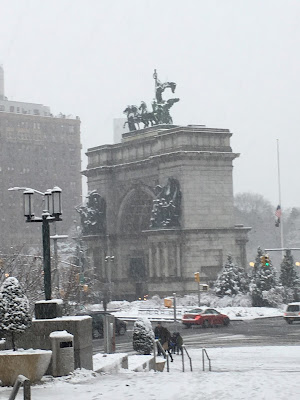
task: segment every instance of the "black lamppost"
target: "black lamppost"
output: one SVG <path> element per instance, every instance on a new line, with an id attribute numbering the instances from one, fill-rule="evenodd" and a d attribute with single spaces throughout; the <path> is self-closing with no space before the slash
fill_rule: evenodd
<path id="1" fill-rule="evenodd" d="M 44 269 L 44 282 L 45 300 L 51 300 L 51 269 L 50 246 L 50 231 L 49 222 L 61 221 L 62 208 L 61 205 L 61 189 L 55 186 L 52 190 L 48 190 L 44 193 L 28 188 L 23 192 L 24 198 L 24 215 L 26 218 L 26 222 L 42 222 L 43 253 Z M 32 197 L 34 193 L 43 194 L 45 202 L 44 210 L 41 217 L 35 217 L 33 210 L 33 199 Z M 19 190 L 14 188 L 13 188 L 10 190 Z"/>

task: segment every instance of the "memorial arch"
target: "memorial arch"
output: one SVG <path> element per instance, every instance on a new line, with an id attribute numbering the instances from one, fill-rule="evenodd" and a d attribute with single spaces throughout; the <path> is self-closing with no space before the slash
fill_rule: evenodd
<path id="1" fill-rule="evenodd" d="M 121 143 L 96 147 L 88 150 L 88 168 L 82 173 L 87 176 L 89 191 L 96 191 L 104 198 L 106 206 L 106 232 L 84 237 L 88 247 L 92 248 L 97 260 L 94 265 L 101 265 L 106 254 L 115 256 L 111 274 L 113 285 L 113 298 L 133 300 L 147 294 L 165 296 L 174 293 L 185 294 L 197 291 L 197 287 L 194 281 L 194 272 L 199 270 L 201 282 L 212 284 L 230 252 L 237 263 L 246 269 L 246 245 L 249 228 L 245 227 L 234 220 L 232 171 L 234 160 L 240 155 L 233 152 L 230 145 L 231 132 L 227 129 L 218 129 L 196 126 L 157 125 L 123 134 Z"/>

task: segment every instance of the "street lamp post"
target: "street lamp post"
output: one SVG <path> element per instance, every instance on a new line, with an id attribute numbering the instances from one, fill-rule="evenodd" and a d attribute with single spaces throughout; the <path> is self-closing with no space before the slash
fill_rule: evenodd
<path id="1" fill-rule="evenodd" d="M 109 265 L 109 262 L 114 262 L 115 257 L 113 256 L 106 256 L 105 259 L 105 287 L 103 301 L 103 305 L 104 311 L 107 311 L 107 304 L 109 303 L 111 295 L 111 269 Z"/>
<path id="2" fill-rule="evenodd" d="M 45 300 L 50 300 L 51 298 L 51 290 L 52 292 L 51 283 L 51 265 L 50 242 L 50 230 L 48 217 L 49 219 L 50 215 L 48 212 L 43 212 L 42 217 L 42 227 L 43 249 L 44 271 L 44 284 L 45 296 Z M 40 222 L 40 221 L 33 220 L 35 221 L 30 220 L 28 221 L 28 219 L 26 222 Z"/>
<path id="3" fill-rule="evenodd" d="M 23 190 L 24 210 L 24 215 L 26 218 L 26 222 L 42 222 L 43 255 L 44 267 L 44 282 L 45 300 L 51 300 L 51 269 L 50 246 L 50 228 L 49 223 L 56 221 L 62 221 L 61 216 L 62 212 L 61 203 L 61 189 L 58 187 L 54 187 L 51 191 L 50 189 L 43 193 L 34 189 L 28 188 L 23 188 L 15 187 L 8 190 Z M 34 192 L 44 196 L 44 209 L 41 217 L 36 217 L 33 211 L 33 198 Z"/>

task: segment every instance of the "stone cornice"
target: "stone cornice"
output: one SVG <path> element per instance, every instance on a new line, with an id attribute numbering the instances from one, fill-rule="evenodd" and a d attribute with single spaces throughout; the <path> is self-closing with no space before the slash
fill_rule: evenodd
<path id="1" fill-rule="evenodd" d="M 252 228 L 250 227 L 241 227 L 239 226 L 237 227 L 233 226 L 235 227 L 230 227 L 226 228 L 222 227 L 212 228 L 207 228 L 185 229 L 172 228 L 166 229 L 150 229 L 142 232 L 144 233 L 156 235 L 163 234 L 168 234 L 172 233 L 181 234 L 191 234 L 206 233 L 204 234 L 219 233 L 221 232 L 226 233 L 232 231 L 230 232 L 235 232 L 235 233 L 239 231 L 245 233 L 249 232 Z"/>
<path id="2" fill-rule="evenodd" d="M 240 232 L 245 235 L 248 232 L 253 228 L 249 227 L 239 226 L 230 227 L 226 228 L 222 227 L 214 228 L 205 228 L 189 229 L 173 228 L 157 229 L 153 229 L 145 230 L 137 234 L 128 233 L 130 234 L 122 233 L 118 233 L 118 237 L 128 237 L 126 236 L 134 237 L 138 237 L 141 235 L 145 236 L 166 235 L 174 235 L 179 236 L 183 234 L 197 234 L 202 233 L 206 234 L 225 233 L 232 232 L 236 233 Z M 98 235 L 91 235 L 83 236 L 84 241 L 103 240 L 107 240 L 107 235 L 102 233 Z M 110 240 L 112 240 L 115 236 L 115 234 L 109 234 Z"/>
<path id="3" fill-rule="evenodd" d="M 118 168 L 130 168 L 133 166 L 138 167 L 146 163 L 150 163 L 158 161 L 160 162 L 164 162 L 167 160 L 184 159 L 193 159 L 197 158 L 208 159 L 208 158 L 215 159 L 226 159 L 231 161 L 238 157 L 239 157 L 239 153 L 216 151 L 195 151 L 182 150 L 178 151 L 170 152 L 150 156 L 145 159 L 141 160 L 132 161 L 118 164 L 106 165 L 101 165 L 93 167 L 89 167 L 81 172 L 84 176 L 91 176 L 96 174 L 102 170 L 108 170 Z"/>

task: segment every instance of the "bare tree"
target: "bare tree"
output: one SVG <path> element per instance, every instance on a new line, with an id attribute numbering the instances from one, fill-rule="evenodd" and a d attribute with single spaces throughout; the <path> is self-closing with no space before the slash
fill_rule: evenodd
<path id="1" fill-rule="evenodd" d="M 236 223 L 243 223 L 244 225 L 252 228 L 249 234 L 249 241 L 247 245 L 247 249 L 248 261 L 255 261 L 258 245 L 263 249 L 270 248 L 281 247 L 280 234 L 280 229 L 275 226 L 275 212 L 276 206 L 273 205 L 260 194 L 252 193 L 240 193 L 235 196 L 234 203 L 235 217 Z M 280 258 L 280 254 L 272 254 L 272 260 L 279 270 Z"/>
<path id="2" fill-rule="evenodd" d="M 4 282 L 7 277 L 15 277 L 28 298 L 31 307 L 31 311 L 33 311 L 34 304 L 37 300 L 41 300 L 44 296 L 43 285 L 43 271 L 42 258 L 40 254 L 34 250 L 28 251 L 29 254 L 23 254 L 23 247 L 10 253 L 0 253 L 0 285 Z"/>

